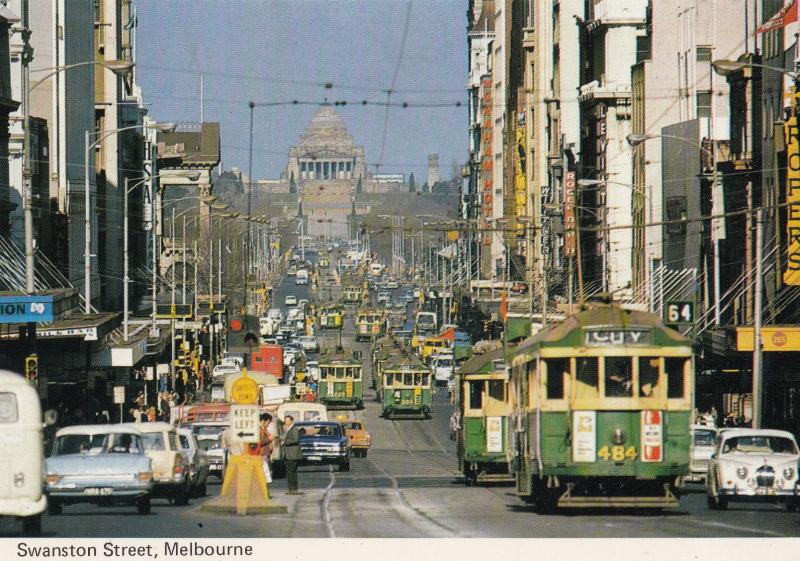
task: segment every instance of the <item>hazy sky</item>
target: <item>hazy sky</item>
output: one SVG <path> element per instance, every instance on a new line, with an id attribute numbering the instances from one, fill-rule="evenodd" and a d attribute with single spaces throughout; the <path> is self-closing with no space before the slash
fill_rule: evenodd
<path id="1" fill-rule="evenodd" d="M 408 0 L 293 0 L 271 1 L 243 0 L 137 0 L 139 23 L 137 35 L 137 77 L 155 119 L 166 121 L 200 121 L 200 74 L 204 74 L 205 121 L 221 121 L 223 166 L 228 169 L 236 164 L 246 172 L 248 165 L 249 100 L 260 102 L 347 100 L 349 105 L 338 108 L 356 142 L 364 145 L 368 164 L 382 163 L 380 173 L 414 172 L 418 183 L 424 182 L 428 153 L 439 153 L 442 177 L 450 177 L 451 160 L 464 161 L 467 149 L 465 90 L 467 75 L 465 28 L 467 0 L 413 0 L 404 55 L 399 57 L 408 6 Z M 289 145 L 295 145 L 317 107 L 302 105 L 255 108 L 253 174 L 256 178 L 277 177 L 285 167 Z M 384 135 L 385 107 L 360 105 L 361 100 L 384 102 L 399 63 L 393 102 L 449 103 L 448 108 L 390 107 L 383 157 L 379 158 Z M 324 82 L 334 83 L 333 89 L 325 89 Z"/>

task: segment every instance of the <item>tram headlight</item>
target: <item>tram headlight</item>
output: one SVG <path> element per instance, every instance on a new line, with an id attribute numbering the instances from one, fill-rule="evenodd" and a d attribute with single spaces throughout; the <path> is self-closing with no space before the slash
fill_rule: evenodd
<path id="1" fill-rule="evenodd" d="M 789 480 L 793 479 L 795 475 L 794 469 L 790 467 L 788 467 L 783 470 L 783 473 L 784 479 Z"/>
<path id="2" fill-rule="evenodd" d="M 736 474 L 739 479 L 745 479 L 747 476 L 748 471 L 746 467 L 742 466 L 738 468 L 737 467 Z"/>
<path id="3" fill-rule="evenodd" d="M 626 433 L 623 428 L 618 427 L 613 430 L 612 440 L 614 444 L 621 445 L 625 443 L 627 439 Z"/>

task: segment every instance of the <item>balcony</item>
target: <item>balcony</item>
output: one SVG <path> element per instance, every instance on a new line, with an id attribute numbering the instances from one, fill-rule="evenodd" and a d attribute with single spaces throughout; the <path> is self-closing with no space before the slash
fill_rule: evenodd
<path id="1" fill-rule="evenodd" d="M 630 84 L 619 84 L 607 83 L 595 80 L 580 87 L 579 101 L 604 100 L 631 100 L 631 88 Z"/>

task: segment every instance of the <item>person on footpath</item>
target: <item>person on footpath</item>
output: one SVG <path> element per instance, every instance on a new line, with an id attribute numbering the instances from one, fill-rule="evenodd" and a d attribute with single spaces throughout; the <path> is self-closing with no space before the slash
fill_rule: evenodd
<path id="1" fill-rule="evenodd" d="M 298 490 L 298 481 L 297 472 L 299 461 L 302 460 L 302 454 L 299 443 L 301 433 L 294 424 L 294 418 L 290 415 L 286 415 L 284 419 L 284 437 L 283 446 L 285 450 L 285 458 L 288 489 L 288 495 L 295 495 L 300 494 Z"/>

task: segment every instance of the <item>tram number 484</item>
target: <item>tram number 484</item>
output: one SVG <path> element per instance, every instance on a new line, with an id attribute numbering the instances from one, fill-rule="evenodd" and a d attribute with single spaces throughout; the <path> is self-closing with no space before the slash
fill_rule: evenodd
<path id="1" fill-rule="evenodd" d="M 598 452 L 598 456 L 605 461 L 623 462 L 626 459 L 635 459 L 638 454 L 636 449 L 633 445 L 627 448 L 618 444 L 617 446 L 603 446 Z"/>
<path id="2" fill-rule="evenodd" d="M 665 320 L 669 323 L 692 323 L 695 321 L 694 306 L 693 302 L 681 301 L 683 302 L 668 302 L 665 308 L 666 316 Z"/>

